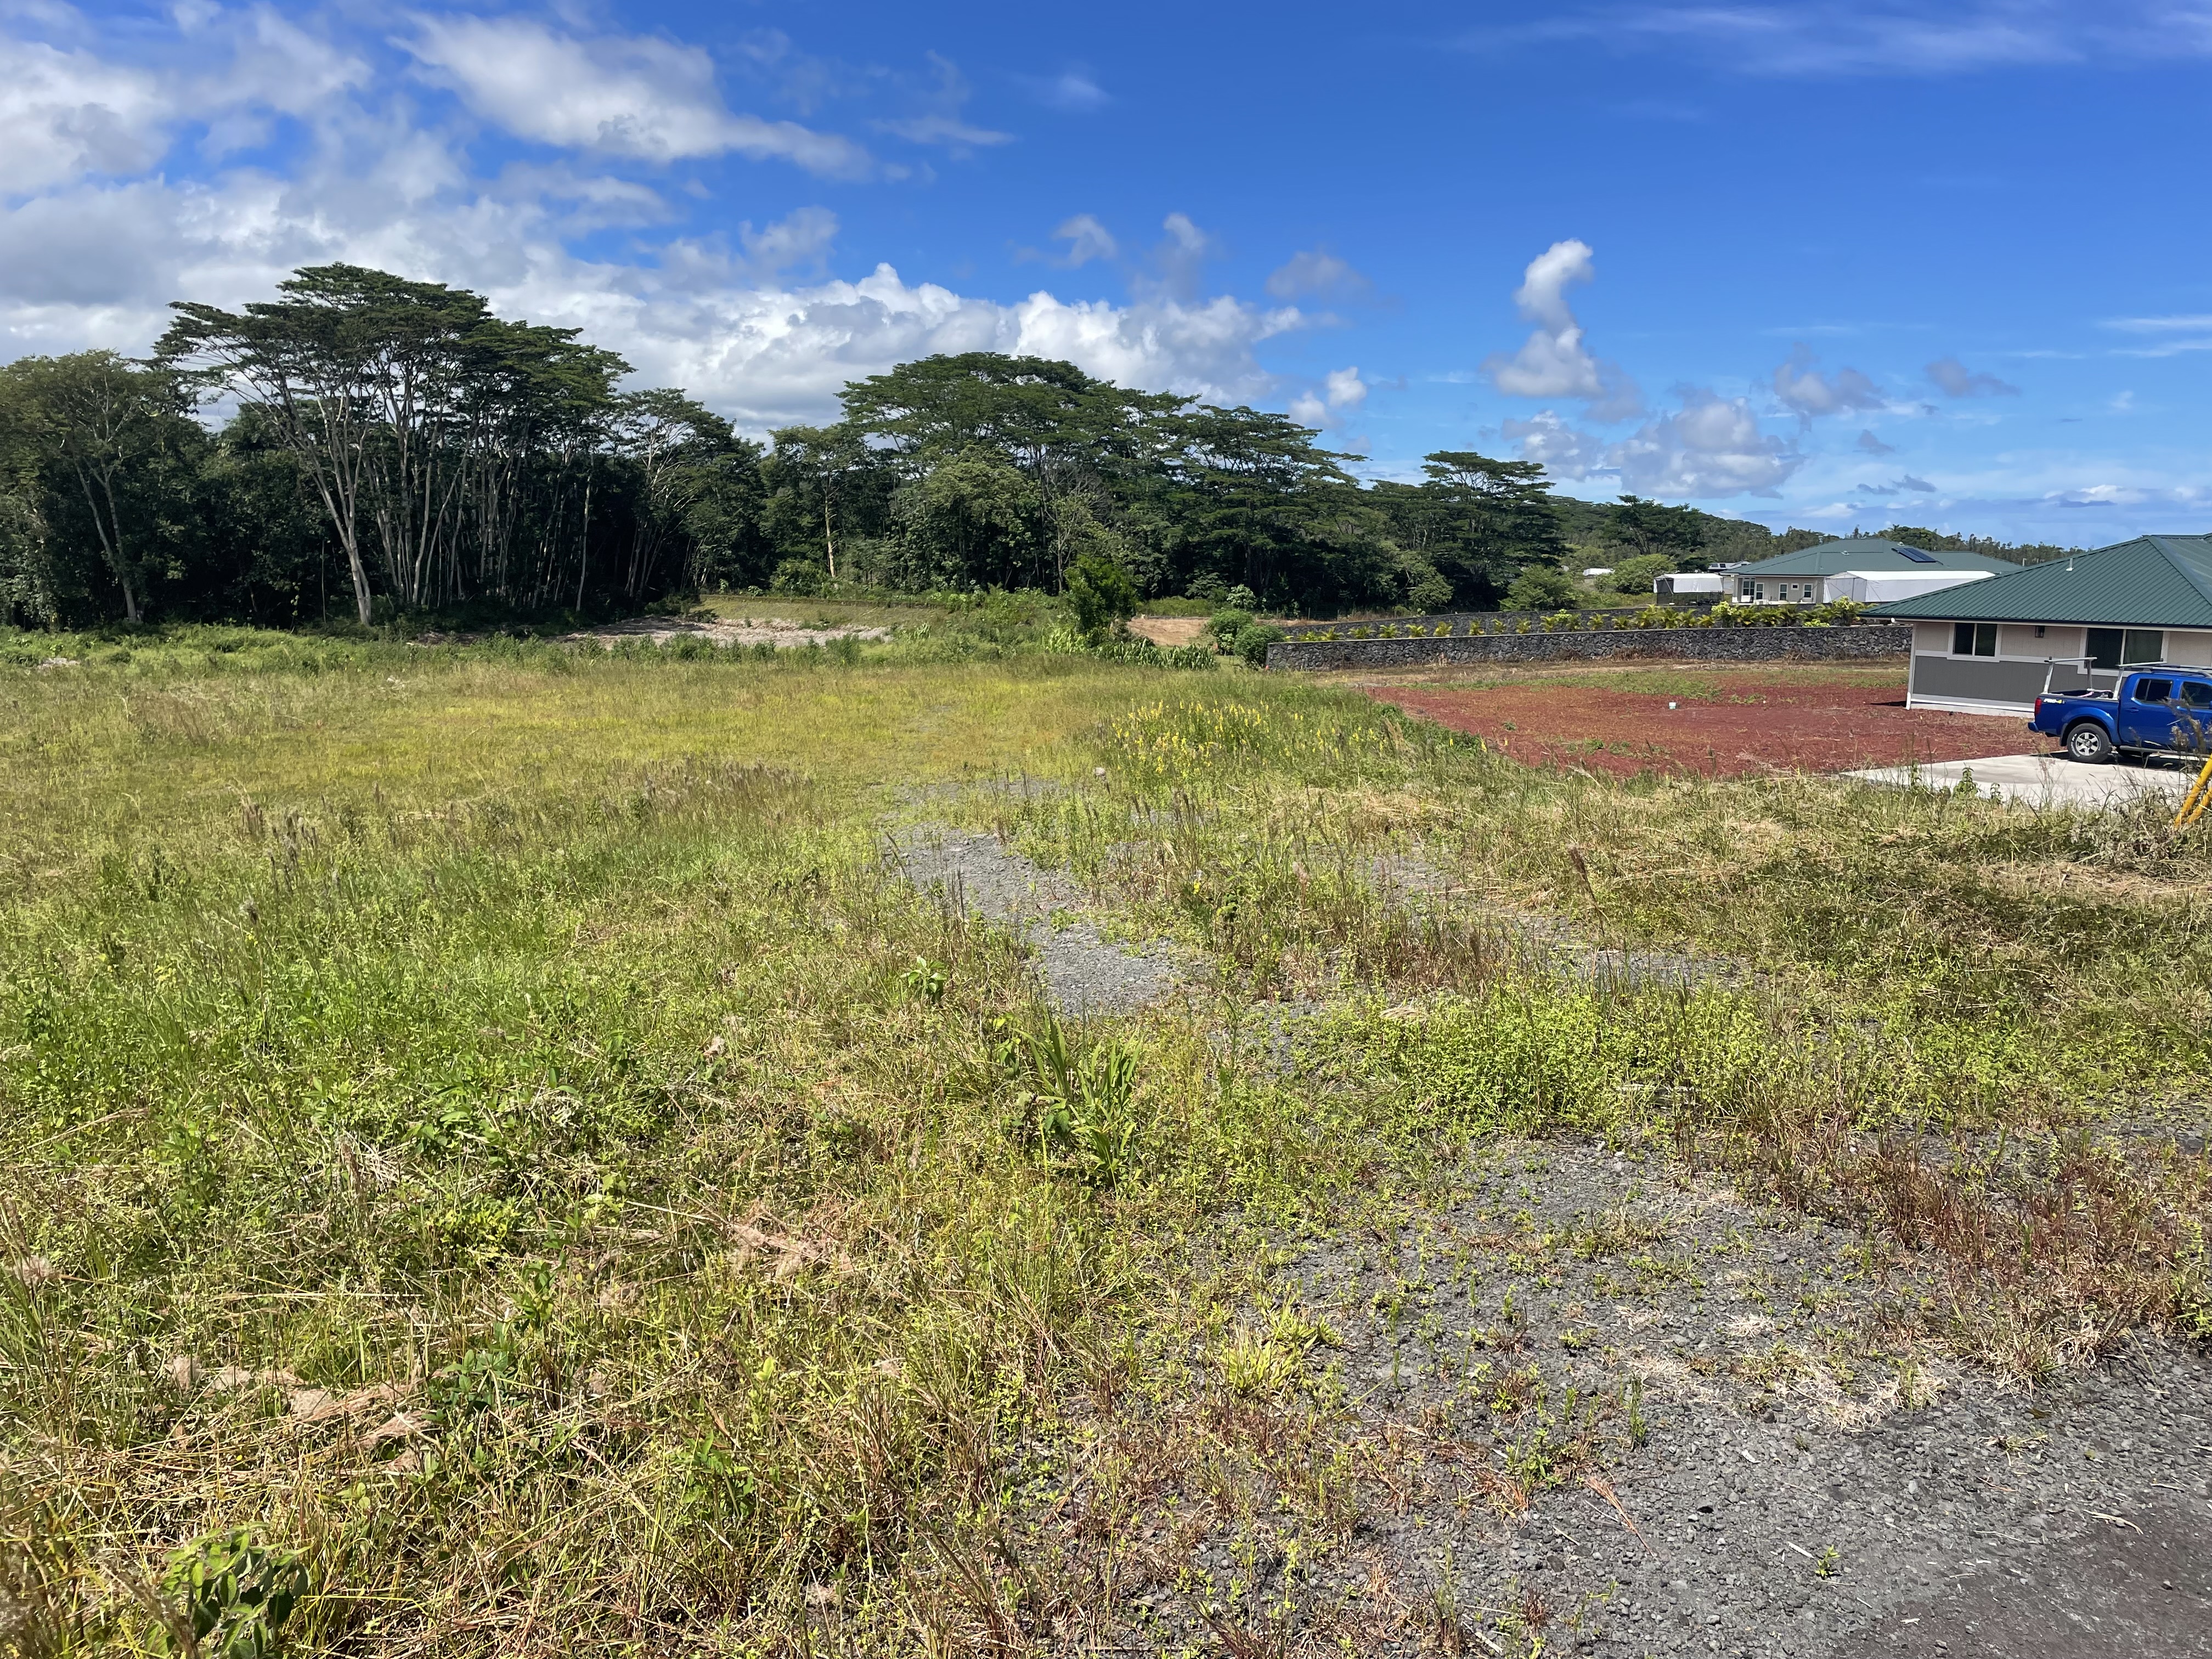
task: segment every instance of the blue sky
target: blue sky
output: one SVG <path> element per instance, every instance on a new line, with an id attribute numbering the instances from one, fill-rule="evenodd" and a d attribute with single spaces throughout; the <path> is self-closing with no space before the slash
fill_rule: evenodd
<path id="1" fill-rule="evenodd" d="M 0 1 L 0 356 L 149 342 L 169 298 L 255 298 L 294 265 L 342 258 L 479 289 L 507 313 L 579 325 L 637 364 L 641 382 L 683 384 L 752 430 L 829 413 L 842 381 L 933 350 L 997 349 L 1068 357 L 1115 380 L 1292 411 L 1381 476 L 1407 476 L 1438 447 L 1529 456 L 1583 495 L 1632 490 L 1767 521 L 1841 529 L 1897 521 L 2091 546 L 2145 530 L 2212 529 L 2212 225 L 2203 174 L 2212 137 L 2212 4 L 1327 6 L 701 5 L 72 7 L 55 0 Z"/>

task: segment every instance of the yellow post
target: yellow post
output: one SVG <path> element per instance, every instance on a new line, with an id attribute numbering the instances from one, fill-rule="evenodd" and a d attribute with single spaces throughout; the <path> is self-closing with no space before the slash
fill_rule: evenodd
<path id="1" fill-rule="evenodd" d="M 2204 814 L 2209 805 L 2212 805 L 2212 758 L 2209 758 L 2187 793 L 2172 822 L 2174 829 L 2185 829 L 2193 826 Z"/>

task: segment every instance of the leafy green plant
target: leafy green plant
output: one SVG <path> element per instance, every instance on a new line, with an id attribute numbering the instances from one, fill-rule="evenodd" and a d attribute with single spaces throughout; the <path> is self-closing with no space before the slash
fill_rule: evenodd
<path id="1" fill-rule="evenodd" d="M 827 580 L 826 574 L 821 567 L 807 561 L 787 558 L 777 565 L 771 579 L 771 587 L 778 593 L 798 597 L 813 596 L 821 592 Z"/>
<path id="2" fill-rule="evenodd" d="M 901 975 L 901 981 L 908 995 L 919 1000 L 932 1003 L 941 1002 L 948 983 L 945 966 L 921 956 L 915 956 L 913 965 Z"/>
<path id="3" fill-rule="evenodd" d="M 1247 608 L 1224 606 L 1215 611 L 1208 620 L 1205 631 L 1220 650 L 1226 652 L 1232 650 L 1234 639 L 1240 631 L 1255 621 L 1254 612 Z"/>
<path id="4" fill-rule="evenodd" d="M 1239 629 L 1231 642 L 1232 652 L 1254 668 L 1264 666 L 1268 646 L 1285 637 L 1285 631 L 1278 627 L 1254 623 L 1247 624 Z"/>
<path id="5" fill-rule="evenodd" d="M 1034 1115 L 1036 1137 L 1048 1157 L 1066 1165 L 1090 1185 L 1113 1186 L 1133 1172 L 1137 1126 L 1133 1109 L 1138 1056 L 1129 1046 L 1116 1041 L 1098 1042 L 1079 1055 L 1057 1016 L 1046 1010 L 1034 1029 L 1016 1027 L 1011 1042 L 1033 1085 L 1020 1095 L 1020 1103 Z"/>
<path id="6" fill-rule="evenodd" d="M 258 1541 L 251 1529 L 243 1528 L 198 1539 L 172 1554 L 161 1579 L 161 1589 L 179 1614 L 179 1626 L 160 1632 L 165 1649 L 204 1659 L 270 1659 L 280 1651 L 280 1632 L 310 1586 L 308 1569 L 297 1553 L 269 1547 Z"/>
<path id="7" fill-rule="evenodd" d="M 1133 580 L 1121 566 L 1103 553 L 1091 552 L 1078 559 L 1068 569 L 1065 594 L 1079 629 L 1087 636 L 1097 637 L 1134 614 L 1139 599 Z"/>

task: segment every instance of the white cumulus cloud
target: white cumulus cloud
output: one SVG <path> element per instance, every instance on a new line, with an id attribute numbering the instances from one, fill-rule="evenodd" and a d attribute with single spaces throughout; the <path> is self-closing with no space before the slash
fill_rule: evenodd
<path id="1" fill-rule="evenodd" d="M 343 260 L 477 289 L 503 315 L 575 328 L 635 365 L 635 384 L 682 386 L 750 430 L 830 416 L 844 382 L 930 353 L 987 349 L 1065 358 L 1117 383 L 1234 403 L 1265 402 L 1277 387 L 1255 348 L 1313 320 L 1297 308 L 1198 291 L 1211 240 L 1184 215 L 1169 217 L 1158 280 L 1127 303 L 1065 301 L 1046 290 L 1009 302 L 905 279 L 887 264 L 854 281 L 828 274 L 840 224 L 827 207 L 811 206 L 720 234 L 645 235 L 681 216 L 681 196 L 611 171 L 595 159 L 616 153 L 647 160 L 737 148 L 746 129 L 722 106 L 704 56 L 665 41 L 579 41 L 530 21 L 441 18 L 411 43 L 453 64 L 470 106 L 579 152 L 551 161 L 511 164 L 489 177 L 473 163 L 468 131 L 422 120 L 389 58 L 380 78 L 361 59 L 261 15 L 201 7 L 191 37 L 167 37 L 193 71 L 146 79 L 96 53 L 15 54 L 45 64 L 34 88 L 21 77 L 4 92 L 44 149 L 0 150 L 17 186 L 0 205 L 0 358 L 100 346 L 143 352 L 166 325 L 169 301 L 186 297 L 232 307 L 266 296 L 296 266 Z M 280 112 L 279 96 L 303 104 L 307 137 L 287 167 L 177 166 L 173 132 L 222 114 L 251 121 Z M 54 113 L 90 103 L 107 111 L 108 126 Z M 618 227 L 632 234 L 590 245 L 612 252 L 580 253 L 585 239 Z M 1333 384 L 1340 400 L 1364 390 L 1355 372 Z M 293 74 L 267 70 L 288 52 Z"/>
<path id="2" fill-rule="evenodd" d="M 1329 408 L 1340 411 L 1353 411 L 1364 404 L 1370 388 L 1361 379 L 1357 365 L 1330 372 L 1325 378 L 1325 394 Z"/>
<path id="3" fill-rule="evenodd" d="M 1323 246 L 1296 253 L 1268 276 L 1266 286 L 1270 295 L 1286 300 L 1310 295 L 1324 299 L 1360 299 L 1372 291 L 1370 280 Z"/>
<path id="4" fill-rule="evenodd" d="M 125 176 L 151 167 L 167 154 L 178 128 L 190 121 L 207 125 L 204 149 L 213 155 L 262 140 L 269 115 L 303 115 L 367 76 L 360 59 L 312 36 L 266 9 L 229 13 L 210 9 L 175 40 L 174 60 L 159 69 L 109 60 L 81 47 L 67 50 L 33 38 L 0 36 L 0 195 L 15 195 L 67 185 L 88 175 Z M 65 6 L 24 8 L 17 16 L 78 33 L 82 20 Z"/>
<path id="5" fill-rule="evenodd" d="M 0 128 L 8 137 L 0 148 L 0 191 L 14 193 L 45 188 L 90 173 L 120 173 L 150 166 L 167 147 L 162 128 L 172 117 L 172 105 L 155 76 L 101 62 L 85 52 L 64 52 L 40 42 L 6 42 L 7 72 L 0 77 Z"/>
<path id="6" fill-rule="evenodd" d="M 1685 389 L 1680 409 L 1650 420 L 1629 437 L 1609 443 L 1548 410 L 1528 420 L 1504 422 L 1502 433 L 1517 444 L 1520 458 L 1541 464 L 1556 478 L 1572 481 L 1602 473 L 1615 474 L 1630 493 L 1672 499 L 1775 493 L 1803 463 L 1805 457 L 1761 429 L 1747 398 L 1723 398 L 1706 388 Z"/>
<path id="7" fill-rule="evenodd" d="M 530 18 L 421 15 L 413 19 L 416 34 L 404 43 L 429 77 L 452 89 L 477 115 L 525 139 L 659 162 L 735 153 L 754 159 L 784 159 L 817 173 L 839 177 L 863 176 L 872 164 L 865 149 L 846 138 L 787 121 L 770 121 L 727 110 L 716 87 L 713 61 L 703 51 L 651 36 L 569 36 Z"/>
<path id="8" fill-rule="evenodd" d="M 1037 101 L 1051 108 L 1073 113 L 1090 113 L 1106 107 L 1113 100 L 1085 70 L 1073 68 L 1056 76 L 1019 77 Z"/>
<path id="9" fill-rule="evenodd" d="M 1985 395 L 2018 395 L 2019 389 L 1989 374 L 1970 372 L 1954 354 L 1929 362 L 1924 369 L 1930 381 L 1948 398 L 1964 398 Z"/>
<path id="10" fill-rule="evenodd" d="M 1762 432 L 1747 398 L 1723 398 L 1709 391 L 1692 388 L 1684 393 L 1681 409 L 1653 420 L 1608 451 L 1607 459 L 1632 494 L 1668 497 L 1705 497 L 1772 493 L 1802 464 L 1802 459 L 1776 438 Z"/>
<path id="11" fill-rule="evenodd" d="M 1593 249 L 1577 239 L 1559 241 L 1530 263 L 1513 298 L 1523 318 L 1536 325 L 1518 352 L 1510 357 L 1496 353 L 1482 367 L 1499 391 L 1517 397 L 1585 399 L 1594 419 L 1623 419 L 1641 410 L 1641 393 L 1615 365 L 1595 359 L 1583 344 L 1583 331 L 1565 295 L 1568 285 L 1594 279 Z"/>
<path id="12" fill-rule="evenodd" d="M 1319 386 L 1301 391 L 1291 401 L 1288 413 L 1303 425 L 1320 428 L 1338 428 L 1363 407 L 1371 387 L 1362 380 L 1358 366 L 1350 366 L 1327 373 Z"/>
<path id="13" fill-rule="evenodd" d="M 740 240 L 751 265 L 757 270 L 774 276 L 799 266 L 818 266 L 826 259 L 840 226 L 836 215 L 823 207 L 802 208 L 756 232 L 748 222 L 740 227 Z"/>
<path id="14" fill-rule="evenodd" d="M 1073 269 L 1096 259 L 1110 259 L 1118 256 L 1119 247 L 1115 238 L 1097 217 L 1087 213 L 1076 215 L 1063 222 L 1053 233 L 1053 240 L 1068 243 L 1066 252 L 1056 262 Z"/>
<path id="15" fill-rule="evenodd" d="M 1808 346 L 1800 343 L 1794 346 L 1790 358 L 1774 370 L 1771 380 L 1775 392 L 1784 405 L 1805 420 L 1848 410 L 1873 410 L 1884 407 L 1884 399 L 1869 378 L 1856 369 L 1845 367 L 1832 376 L 1824 376 L 1814 365 L 1816 357 Z"/>
<path id="16" fill-rule="evenodd" d="M 1598 437 L 1577 428 L 1554 411 L 1546 410 L 1526 420 L 1508 419 L 1500 425 L 1503 435 L 1516 444 L 1520 459 L 1540 464 L 1553 478 L 1572 481 L 1583 479 L 1605 468 L 1604 444 Z"/>

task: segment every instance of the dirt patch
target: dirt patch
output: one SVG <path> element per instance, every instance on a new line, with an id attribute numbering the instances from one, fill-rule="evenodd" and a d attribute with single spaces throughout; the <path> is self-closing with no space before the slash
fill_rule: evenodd
<path id="1" fill-rule="evenodd" d="M 1508 755 L 1531 765 L 1574 765 L 1621 776 L 1648 771 L 1706 776 L 1799 770 L 1829 772 L 1870 766 L 1977 759 L 2045 748 L 2023 719 L 1905 708 L 1904 672 L 1882 678 L 1761 673 L 1699 677 L 1698 690 L 1644 690 L 1632 685 L 1512 684 L 1479 688 L 1381 685 L 1362 687 L 1371 696 L 1483 738 Z"/>
<path id="2" fill-rule="evenodd" d="M 657 646 L 675 639 L 697 639 L 721 647 L 765 644 L 783 648 L 826 644 L 839 640 L 882 641 L 890 638 L 890 629 L 880 627 L 839 626 L 819 628 L 779 617 L 726 619 L 708 622 L 667 617 L 644 617 L 614 623 L 562 636 L 572 641 L 596 641 L 609 648 L 623 640 L 649 639 Z"/>
<path id="3" fill-rule="evenodd" d="M 1130 633 L 1164 649 L 1191 646 L 1198 643 L 1208 621 L 1206 617 L 1177 617 L 1139 616 L 1131 618 L 1127 626 Z"/>

